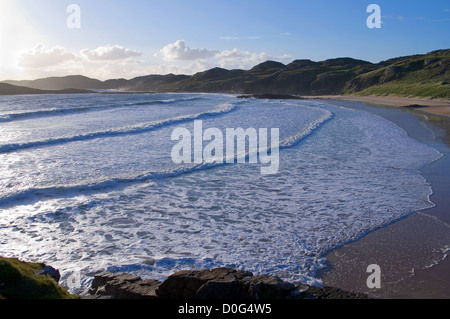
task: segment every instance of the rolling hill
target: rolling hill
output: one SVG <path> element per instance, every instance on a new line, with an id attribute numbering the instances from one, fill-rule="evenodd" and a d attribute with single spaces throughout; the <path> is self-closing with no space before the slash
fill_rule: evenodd
<path id="1" fill-rule="evenodd" d="M 215 68 L 189 76 L 185 75 L 150 75 L 129 79 L 113 79 L 105 81 L 101 81 L 78 75 L 40 79 L 29 81 L 4 81 L 3 83 L 43 90 L 61 90 L 70 89 L 139 91 L 154 92 L 192 92 L 215 93 L 250 94 L 283 94 L 308 96 L 349 94 L 358 95 L 383 95 L 412 96 L 445 99 L 450 99 L 450 49 L 434 51 L 426 54 L 393 58 L 376 64 L 361 60 L 349 58 L 339 58 L 316 62 L 309 60 L 296 60 L 286 65 L 275 61 L 267 61 L 256 66 L 249 70 L 229 70 L 221 68 Z"/>
<path id="2" fill-rule="evenodd" d="M 13 85 L 5 83 L 0 83 L 0 95 L 23 95 L 46 94 L 73 94 L 96 93 L 92 91 L 81 89 L 74 89 L 52 90 L 42 90 L 26 87 Z"/>

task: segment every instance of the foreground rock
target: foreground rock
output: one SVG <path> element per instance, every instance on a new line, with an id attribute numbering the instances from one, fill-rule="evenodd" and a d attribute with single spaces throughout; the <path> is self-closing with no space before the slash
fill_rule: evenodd
<path id="1" fill-rule="evenodd" d="M 127 274 L 115 274 L 107 272 L 103 272 L 95 276 L 91 286 L 90 293 L 99 297 L 108 297 L 114 299 L 156 299 L 157 297 L 155 290 L 161 283 L 156 280 L 143 280 L 138 276 Z"/>
<path id="2" fill-rule="evenodd" d="M 156 280 L 143 280 L 138 276 L 127 274 L 115 274 L 108 272 L 99 273 L 95 276 L 90 290 L 91 298 L 126 299 L 173 299 L 177 300 L 208 299 L 313 299 L 367 299 L 366 295 L 358 293 L 347 292 L 340 289 L 328 287 L 314 287 L 306 285 L 287 283 L 275 276 L 265 275 L 253 276 L 251 272 L 226 268 L 216 268 L 216 269 L 196 271 L 192 270 L 180 271 L 170 276 L 162 283 Z"/>

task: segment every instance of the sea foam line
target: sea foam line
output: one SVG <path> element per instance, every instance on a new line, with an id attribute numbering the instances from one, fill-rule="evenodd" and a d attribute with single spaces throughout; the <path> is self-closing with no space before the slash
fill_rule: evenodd
<path id="1" fill-rule="evenodd" d="M 175 104 L 173 103 L 192 101 L 203 99 L 202 97 L 189 97 L 191 98 L 186 98 L 163 100 L 157 100 L 136 102 L 132 103 L 118 104 L 87 106 L 75 107 L 56 109 L 57 108 L 50 109 L 46 109 L 28 112 L 24 112 L 10 113 L 0 114 L 0 122 L 10 122 L 27 119 L 67 115 L 104 110 L 112 109 L 125 108 L 132 106 L 162 105 L 167 104 Z"/>
<path id="2" fill-rule="evenodd" d="M 144 183 L 150 180 L 162 179 L 169 177 L 176 177 L 181 175 L 218 167 L 228 165 L 227 161 L 228 157 L 225 156 L 223 161 L 209 163 L 205 162 L 198 164 L 195 163 L 157 172 L 151 171 L 132 177 L 124 178 L 114 178 L 86 184 L 79 184 L 64 186 L 52 186 L 40 188 L 32 188 L 26 189 L 14 194 L 0 198 L 0 208 L 5 208 L 11 205 L 17 205 L 17 201 L 26 200 L 32 200 L 32 197 L 57 198 L 62 196 L 67 197 L 74 197 L 86 192 L 96 192 L 107 189 L 116 189 L 120 186 L 125 187 L 135 183 Z M 288 138 L 280 142 L 279 149 L 284 149 L 293 147 L 301 141 L 311 135 L 325 123 L 333 118 L 333 113 L 327 110 L 320 109 L 324 114 L 316 120 L 312 122 L 303 130 L 299 133 Z M 227 112 L 231 112 L 237 109 L 237 105 L 233 104 L 223 104 L 222 107 L 215 111 L 205 112 L 209 115 Z M 235 154 L 236 158 L 248 158 L 253 151 L 263 151 L 261 150 L 250 150 L 243 154 Z M 193 119 L 184 117 L 182 121 L 188 121 Z M 264 151 L 270 152 L 272 147 L 267 147 Z"/>
<path id="3" fill-rule="evenodd" d="M 239 102 L 235 103 L 225 103 L 220 105 L 213 110 L 194 114 L 180 116 L 163 120 L 140 124 L 114 129 L 104 131 L 100 131 L 83 134 L 72 136 L 46 139 L 22 143 L 16 143 L 0 145 L 0 153 L 7 153 L 31 148 L 52 146 L 55 145 L 78 141 L 83 141 L 101 138 L 114 137 L 118 136 L 139 134 L 157 129 L 166 126 L 203 118 L 204 117 L 216 116 L 232 112 L 236 110 L 238 106 L 237 105 L 243 102 Z"/>
<path id="4" fill-rule="evenodd" d="M 34 187 L 22 190 L 14 194 L 0 197 L 0 208 L 3 209 L 12 206 L 16 206 L 19 201 L 24 201 L 28 200 L 33 201 L 33 196 L 37 201 L 43 198 L 47 199 L 51 199 L 63 197 L 74 197 L 86 193 L 92 192 L 96 193 L 103 190 L 112 189 L 116 189 L 120 186 L 125 187 L 134 183 L 144 183 L 150 180 L 156 180 L 171 177 L 179 176 L 184 174 L 217 166 L 214 164 L 202 163 L 204 164 L 192 164 L 187 167 L 181 167 L 158 172 L 150 171 L 133 177 L 125 178 L 117 178 L 107 179 L 85 184 L 77 184 L 62 186 Z"/>

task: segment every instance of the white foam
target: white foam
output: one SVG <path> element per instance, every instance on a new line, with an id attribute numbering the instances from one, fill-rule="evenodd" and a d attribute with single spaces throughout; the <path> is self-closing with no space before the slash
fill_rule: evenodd
<path id="1" fill-rule="evenodd" d="M 164 126 L 180 123 L 186 121 L 198 119 L 207 116 L 215 116 L 230 112 L 236 109 L 237 103 L 226 103 L 219 105 L 214 109 L 199 113 L 189 114 L 145 123 L 141 123 L 128 126 L 101 131 L 90 132 L 71 136 L 50 138 L 49 139 L 28 141 L 19 143 L 12 143 L 0 145 L 0 153 L 9 152 L 30 148 L 43 147 L 51 145 L 69 143 L 69 142 L 89 140 L 106 137 L 110 137 L 124 135 L 138 134 L 143 132 L 147 132 Z"/>
<path id="2" fill-rule="evenodd" d="M 275 274 L 287 280 L 317 283 L 314 275 L 324 264 L 323 253 L 333 248 L 415 211 L 433 206 L 429 199 L 432 189 L 417 169 L 441 155 L 436 151 L 409 138 L 400 128 L 374 115 L 306 101 L 284 103 L 250 100 L 227 112 L 204 118 L 204 127 L 280 128 L 281 140 L 287 142 L 281 152 L 279 174 L 272 176 L 261 176 L 258 165 L 243 164 L 181 167 L 175 166 L 170 159 L 170 133 L 176 125 L 193 125 L 189 121 L 160 126 L 157 130 L 132 136 L 113 136 L 87 141 L 80 141 L 0 155 L 2 192 L 11 190 L 8 196 L 22 192 L 29 201 L 21 202 L 16 198 L 0 211 L 0 253 L 46 262 L 62 270 L 64 279 L 73 271 L 81 271 L 83 283 L 87 284 L 91 274 L 105 269 L 138 273 L 146 278 L 163 279 L 175 270 L 227 266 L 246 269 L 254 272 Z M 214 106 L 215 96 L 202 95 L 202 103 L 209 100 Z"/>

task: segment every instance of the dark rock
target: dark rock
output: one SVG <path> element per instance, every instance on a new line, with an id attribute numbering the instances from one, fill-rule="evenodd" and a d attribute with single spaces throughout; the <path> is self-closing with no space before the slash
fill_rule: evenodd
<path id="1" fill-rule="evenodd" d="M 117 280 L 127 281 L 131 281 L 133 282 L 141 280 L 142 279 L 138 276 L 129 274 L 120 273 L 122 274 L 116 274 L 109 272 L 103 272 L 95 275 L 91 285 L 91 289 L 96 291 L 98 288 L 103 287 L 108 283 Z"/>
<path id="2" fill-rule="evenodd" d="M 367 295 L 360 293 L 356 293 L 342 290 L 342 289 L 331 287 L 318 287 L 302 285 L 299 285 L 296 292 L 293 292 L 292 296 L 297 299 L 368 299 Z"/>
<path id="3" fill-rule="evenodd" d="M 256 99 L 294 99 L 298 100 L 299 99 L 304 99 L 301 97 L 292 95 L 282 94 L 255 94 L 251 95 L 244 95 L 238 96 L 238 98 L 243 99 L 253 98 Z"/>
<path id="4" fill-rule="evenodd" d="M 167 299 L 194 299 L 198 290 L 209 281 L 215 280 L 229 281 L 237 280 L 254 275 L 251 273 L 246 271 L 227 268 L 217 268 L 211 270 L 189 271 L 181 271 L 172 275 L 161 284 L 157 290 L 157 293 L 159 297 Z M 200 296 L 204 296 L 203 292 Z"/>
<path id="5" fill-rule="evenodd" d="M 232 277 L 227 277 L 229 278 L 211 280 L 207 282 L 200 287 L 195 294 L 194 299 L 213 299 L 217 300 L 230 299 L 240 299 L 242 294 L 242 288 L 240 280 L 236 278 Z"/>
<path id="6" fill-rule="evenodd" d="M 245 278 L 242 280 L 243 290 L 243 297 L 246 299 L 280 299 L 285 298 L 291 295 L 295 288 L 295 285 L 287 282 L 282 281 L 280 278 L 274 276 L 264 275 L 257 275 L 259 276 Z"/>
<path id="7" fill-rule="evenodd" d="M 52 278 L 58 283 L 61 277 L 60 274 L 59 270 L 56 269 L 50 266 L 45 265 L 43 268 L 35 272 L 36 275 L 48 276 Z"/>
<path id="8" fill-rule="evenodd" d="M 287 299 L 366 299 L 367 295 L 344 291 L 340 289 L 328 287 L 313 287 L 306 285 L 297 285 L 283 281 L 278 277 L 267 275 L 253 276 L 251 272 L 226 268 L 217 268 L 209 270 L 190 270 L 180 271 L 170 276 L 162 283 L 156 280 L 143 280 L 138 276 L 127 274 L 115 274 L 108 272 L 97 274 L 94 278 L 90 291 L 91 295 L 85 299 L 165 299 L 180 300 L 207 299 L 218 300 Z"/>
<path id="9" fill-rule="evenodd" d="M 109 296 L 113 299 L 153 299 L 157 298 L 156 291 L 157 287 L 162 283 L 156 280 L 143 280 L 138 276 L 127 274 L 116 274 L 105 272 L 95 276 L 91 286 L 90 294 L 97 296 Z"/>

